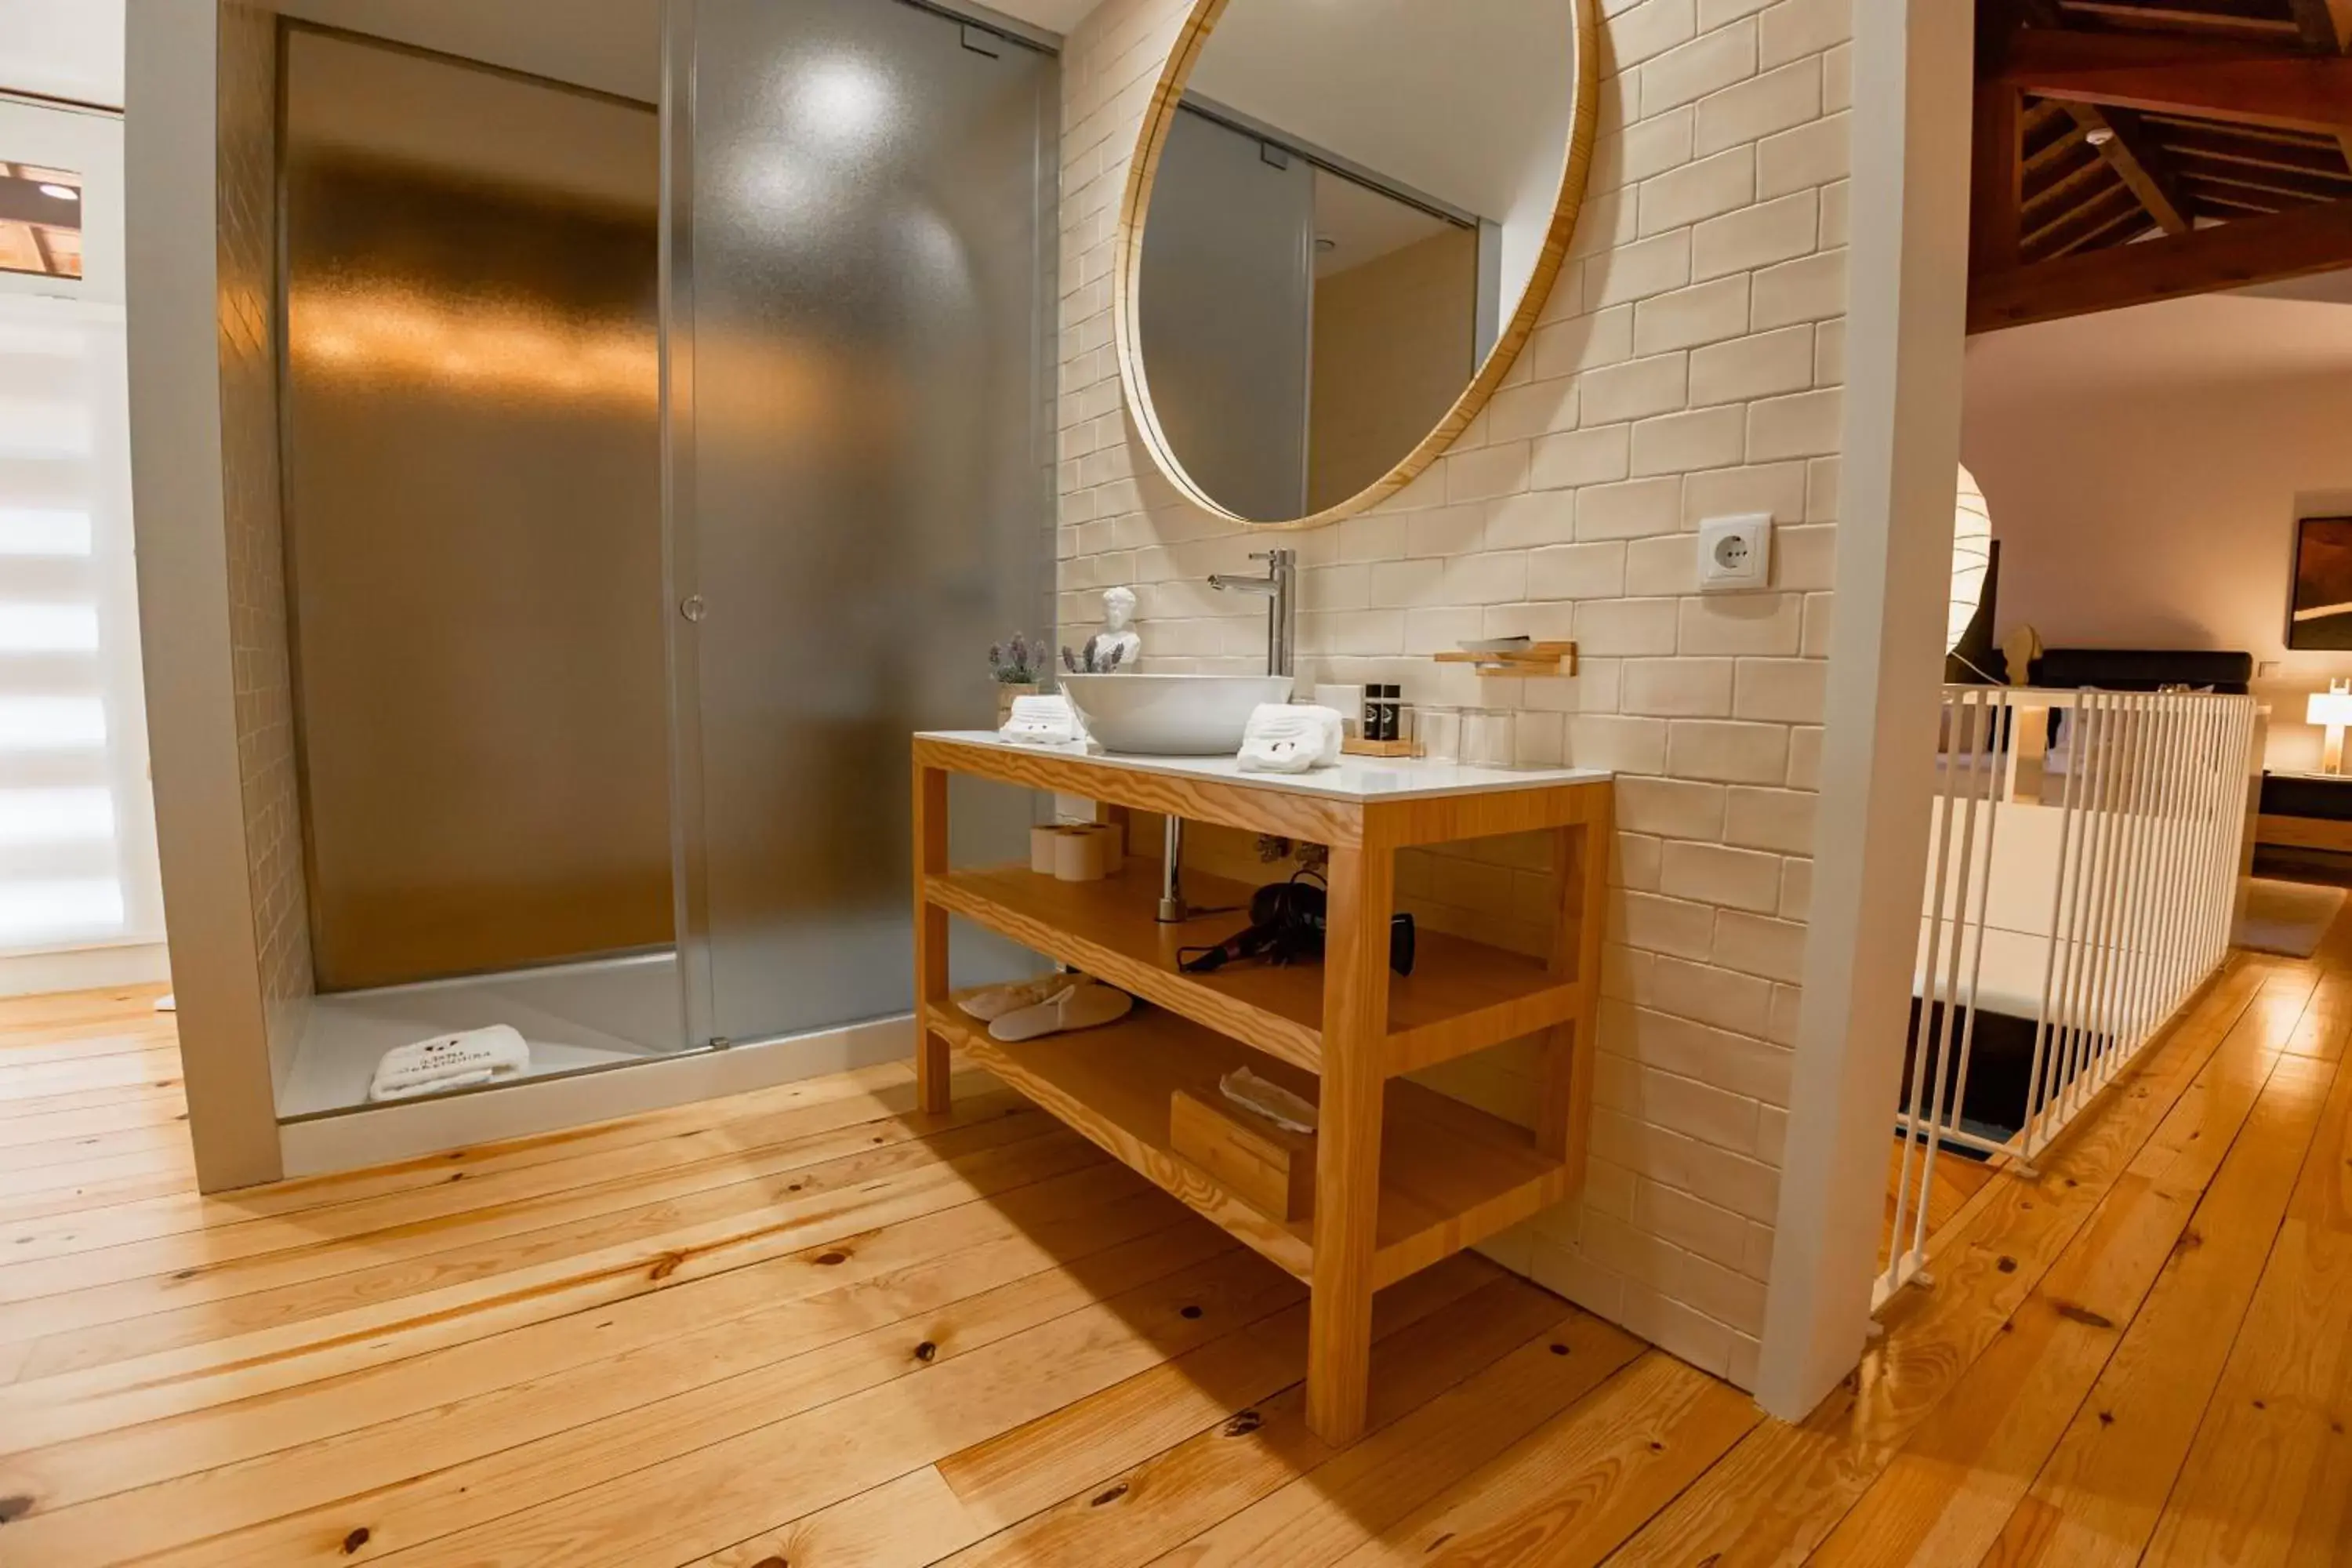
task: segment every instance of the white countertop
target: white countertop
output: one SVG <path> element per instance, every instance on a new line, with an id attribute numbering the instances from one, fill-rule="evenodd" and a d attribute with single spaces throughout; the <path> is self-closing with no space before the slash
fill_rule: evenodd
<path id="1" fill-rule="evenodd" d="M 1139 773 L 1234 782 L 1277 791 L 1358 802 L 1500 793 L 1610 781 L 1614 775 L 1610 771 L 1565 767 L 1490 768 L 1412 759 L 1344 757 L 1339 766 L 1290 774 L 1242 771 L 1234 756 L 1172 757 L 1088 752 L 1084 744 L 1047 745 L 1007 741 L 994 731 L 919 731 L 919 739 L 973 748 L 1064 757 Z"/>

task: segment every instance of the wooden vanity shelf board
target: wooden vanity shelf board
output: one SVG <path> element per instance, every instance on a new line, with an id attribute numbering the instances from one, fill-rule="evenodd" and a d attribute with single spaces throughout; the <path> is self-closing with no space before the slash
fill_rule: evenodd
<path id="1" fill-rule="evenodd" d="M 1171 1100 L 1179 1089 L 1212 1098 L 1223 1075 L 1244 1066 L 1312 1100 L 1318 1092 L 1317 1079 L 1215 1033 L 1157 1009 L 1140 1008 L 1118 1024 L 1013 1045 L 999 1042 L 951 1005 L 929 1008 L 931 1026 L 973 1063 L 988 1069 L 1111 1154 L 1303 1281 L 1313 1279 L 1312 1219 L 1286 1221 L 1260 1211 L 1173 1150 Z M 1538 1153 L 1529 1131 L 1405 1079 L 1387 1083 L 1373 1275 L 1374 1289 L 1385 1287 L 1559 1201 L 1570 1191 L 1565 1162 Z"/>
<path id="2" fill-rule="evenodd" d="M 1157 863 L 1140 862 L 1100 881 L 1067 884 L 1016 866 L 953 872 L 926 882 L 930 901 L 1024 945 L 1310 1071 L 1320 1070 L 1324 967 L 1237 963 L 1212 974 L 1192 975 L 1178 970 L 1179 949 L 1218 942 L 1248 925 L 1249 886 L 1188 870 L 1186 895 L 1196 906 L 1235 910 L 1169 927 L 1157 922 Z M 1427 1067 L 1574 1019 L 1582 1000 L 1581 977 L 1557 978 L 1535 959 L 1444 933 L 1419 931 L 1414 974 L 1390 978 L 1390 1033 L 1382 1055 L 1391 1073 Z"/>
<path id="3" fill-rule="evenodd" d="M 1609 774 L 1577 769 L 1494 770 L 1412 762 L 1351 762 L 1308 775 L 1241 775 L 1232 760 L 1107 757 L 1015 746 L 988 732 L 918 734 L 913 744 L 918 1083 L 926 1110 L 949 1110 L 952 1052 L 987 1068 L 1110 1153 L 1310 1286 L 1307 1425 L 1328 1445 L 1353 1443 L 1367 1424 L 1373 1292 L 1570 1196 L 1581 1182 L 1591 1109 L 1598 985 L 1614 787 Z M 1328 924 L 1324 962 L 1285 968 L 1249 963 L 1202 976 L 1178 970 L 1179 948 L 1214 943 L 1246 921 L 1247 887 L 1205 875 L 1187 875 L 1189 899 L 1234 910 L 1164 928 L 1156 921 L 1157 879 L 1144 864 L 1099 882 L 1065 883 L 1017 867 L 954 870 L 948 862 L 948 778 L 952 773 L 1092 799 L 1121 814 L 1140 810 L 1318 842 L 1328 847 Z M 1399 978 L 1387 967 L 1398 849 L 1528 831 L 1553 837 L 1555 938 L 1542 961 L 1432 931 L 1421 932 L 1415 973 Z M 1312 1215 L 1287 1219 L 1257 1205 L 1176 1152 L 1171 1125 L 1177 1095 L 1217 1096 L 1220 1078 L 1245 1065 L 1318 1105 Z M 1018 1044 L 999 1043 L 955 1006 L 948 981 L 950 917 L 961 917 L 1128 991 L 1146 1004 L 1113 1026 Z M 1528 1034 L 1541 1038 L 1530 1131 L 1412 1083 L 1401 1075 Z"/>

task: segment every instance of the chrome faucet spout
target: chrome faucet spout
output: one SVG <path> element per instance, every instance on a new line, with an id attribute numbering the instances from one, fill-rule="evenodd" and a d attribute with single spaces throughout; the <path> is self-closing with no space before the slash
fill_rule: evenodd
<path id="1" fill-rule="evenodd" d="M 1267 674 L 1274 676 L 1293 676 L 1296 621 L 1296 552 L 1284 548 L 1252 553 L 1251 559 L 1268 563 L 1265 577 L 1250 577 L 1214 573 L 1206 579 L 1212 589 L 1263 596 L 1268 599 Z"/>

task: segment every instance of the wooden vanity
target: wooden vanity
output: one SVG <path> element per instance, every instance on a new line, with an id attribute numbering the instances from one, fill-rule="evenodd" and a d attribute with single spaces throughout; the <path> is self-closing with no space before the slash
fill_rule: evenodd
<path id="1" fill-rule="evenodd" d="M 1351 1443 L 1365 1426 L 1373 1292 L 1570 1196 L 1581 1182 L 1590 1117 L 1612 786 L 1610 773 L 1569 769 L 1502 770 L 1360 759 L 1304 775 L 1241 774 L 1232 759 L 1112 757 L 1006 742 L 989 732 L 919 733 L 913 745 L 918 1063 L 924 1109 L 948 1109 L 950 1050 L 960 1051 L 1311 1288 L 1307 1422 L 1327 1443 Z M 1116 818 L 1136 809 L 1328 846 L 1328 927 L 1325 962 L 1286 968 L 1242 963 L 1200 977 L 1178 971 L 1177 949 L 1217 942 L 1248 922 L 1237 912 L 1160 926 L 1150 861 L 1099 882 L 1062 882 L 1019 866 L 951 870 L 947 855 L 950 773 L 1102 801 Z M 1556 936 L 1547 960 L 1423 930 L 1413 974 L 1395 977 L 1388 965 L 1397 850 L 1533 830 L 1553 836 Z M 1254 1207 L 1171 1148 L 1171 1101 L 1180 1090 L 1214 1099 L 1220 1077 L 1244 1065 L 1319 1102 L 1312 1215 L 1288 1221 Z M 1129 992 L 1145 1005 L 1114 1026 L 1009 1046 L 952 1005 L 948 963 L 949 917 L 955 914 Z M 1547 1039 L 1533 1133 L 1401 1077 L 1520 1036 Z M 1201 906 L 1245 905 L 1249 888 L 1186 871 L 1187 890 Z"/>

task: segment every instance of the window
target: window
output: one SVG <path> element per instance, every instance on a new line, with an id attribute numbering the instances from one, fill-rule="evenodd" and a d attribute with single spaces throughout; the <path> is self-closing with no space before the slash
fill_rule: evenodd
<path id="1" fill-rule="evenodd" d="M 121 121 L 110 116 L 0 103 L 0 954 L 161 940 L 163 922 L 149 787 L 131 529 L 124 321 L 121 290 Z"/>

